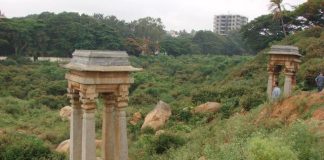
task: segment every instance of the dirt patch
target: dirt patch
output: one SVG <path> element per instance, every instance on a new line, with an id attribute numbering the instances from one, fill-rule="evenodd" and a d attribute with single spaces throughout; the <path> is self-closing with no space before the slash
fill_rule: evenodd
<path id="1" fill-rule="evenodd" d="M 324 121 L 324 108 L 321 108 L 317 109 L 314 113 L 313 111 L 313 115 L 312 118 L 317 120 L 321 120 Z"/>
<path id="2" fill-rule="evenodd" d="M 310 119 L 312 115 L 314 111 L 315 111 L 313 107 L 320 108 L 324 107 L 324 94 L 322 93 L 318 93 L 302 92 L 302 93 L 285 99 L 277 103 L 264 108 L 260 113 L 257 119 L 256 120 L 257 123 L 263 120 L 264 119 L 277 119 L 284 123 L 288 123 L 288 124 L 296 120 L 296 119 L 305 117 Z M 320 112 L 316 113 L 317 118 L 319 116 L 323 118 L 324 111 Z M 309 115 L 311 116 L 307 117 L 307 113 L 311 114 Z"/>

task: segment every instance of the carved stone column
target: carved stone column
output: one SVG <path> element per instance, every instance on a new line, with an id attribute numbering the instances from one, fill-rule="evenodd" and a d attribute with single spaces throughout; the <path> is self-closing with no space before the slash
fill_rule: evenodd
<path id="1" fill-rule="evenodd" d="M 285 77 L 284 92 L 284 96 L 288 97 L 289 96 L 291 95 L 292 90 L 292 86 L 293 76 L 294 74 L 290 72 L 285 72 Z"/>
<path id="2" fill-rule="evenodd" d="M 295 87 L 297 83 L 296 78 L 296 74 L 293 74 L 292 79 L 292 88 L 294 88 Z"/>
<path id="3" fill-rule="evenodd" d="M 70 98 L 70 102 L 72 107 L 72 110 L 70 124 L 70 160 L 81 160 L 82 142 L 82 132 L 80 132 L 80 130 L 82 127 L 82 115 L 81 104 L 79 100 L 79 93 L 72 90 L 73 89 L 68 89 L 68 97 Z"/>
<path id="4" fill-rule="evenodd" d="M 105 160 L 114 160 L 114 135 L 114 109 L 116 104 L 116 100 L 114 95 L 111 93 L 109 94 L 104 94 L 104 101 L 105 103 L 103 115 L 102 137 L 102 159 Z"/>
<path id="5" fill-rule="evenodd" d="M 68 88 L 78 91 L 80 96 L 81 106 L 83 113 L 82 126 L 80 126 L 81 115 L 80 117 L 81 110 L 75 110 L 74 119 L 71 123 L 71 137 L 73 143 L 81 142 L 72 146 L 74 148 L 82 143 L 81 152 L 81 160 L 96 160 L 95 127 L 95 101 L 99 94 L 104 94 L 105 106 L 103 115 L 102 140 L 103 138 L 102 149 L 102 158 L 105 160 L 128 160 L 128 149 L 126 123 L 126 114 L 125 109 L 128 104 L 128 89 L 130 84 L 134 83 L 134 79 L 130 75 L 131 72 L 139 71 L 143 69 L 131 67 L 127 53 L 123 51 L 83 50 L 76 50 L 73 54 L 72 60 L 64 66 L 68 71 L 65 76 L 68 81 Z M 71 153 L 70 160 L 79 160 L 80 158 L 75 158 L 75 153 Z M 80 151 L 76 149 L 72 149 L 71 152 L 79 153 Z M 80 125 L 75 125 L 74 123 L 78 123 Z M 82 137 L 80 141 L 80 136 Z"/>
<path id="6" fill-rule="evenodd" d="M 96 153 L 95 134 L 95 111 L 96 103 L 95 99 L 86 98 L 80 97 L 82 98 L 81 100 L 82 104 L 83 114 L 82 140 L 82 160 L 96 160 Z"/>
<path id="7" fill-rule="evenodd" d="M 120 85 L 117 94 L 116 101 L 117 105 L 115 111 L 115 160 L 127 160 L 128 158 L 128 148 L 127 135 L 126 116 L 125 108 L 127 107 L 128 103 L 128 85 Z"/>
<path id="8" fill-rule="evenodd" d="M 269 100 L 271 100 L 273 87 L 274 81 L 274 72 L 268 72 L 269 76 L 268 78 L 267 93 Z"/>

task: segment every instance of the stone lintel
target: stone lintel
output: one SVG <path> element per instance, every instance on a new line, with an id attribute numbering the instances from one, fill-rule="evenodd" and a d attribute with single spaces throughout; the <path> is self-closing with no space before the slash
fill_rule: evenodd
<path id="1" fill-rule="evenodd" d="M 134 83 L 134 79 L 129 77 L 94 77 L 96 78 L 88 77 L 84 77 L 77 75 L 67 73 L 65 76 L 65 78 L 71 81 L 76 82 L 82 84 L 94 85 L 107 84 L 130 84 Z"/>
<path id="2" fill-rule="evenodd" d="M 77 64 L 68 64 L 64 67 L 72 70 L 83 71 L 89 71 L 106 72 L 122 72 L 120 71 L 131 72 L 140 71 L 143 69 L 139 68 L 135 68 L 131 66 L 89 66 Z"/>
<path id="3" fill-rule="evenodd" d="M 139 71 L 142 69 L 132 67 L 128 59 L 129 58 L 126 52 L 125 51 L 121 51 L 99 50 L 75 50 L 73 54 L 73 57 L 70 62 L 66 65 L 64 67 L 71 70 L 84 71 L 89 71 L 110 72 L 126 71 L 130 72 L 135 71 Z"/>
<path id="4" fill-rule="evenodd" d="M 298 47 L 294 46 L 280 45 L 273 45 L 271 48 L 271 49 L 268 54 L 273 55 L 281 55 L 292 56 L 296 56 L 300 57 L 303 56 L 299 54 L 299 52 Z"/>

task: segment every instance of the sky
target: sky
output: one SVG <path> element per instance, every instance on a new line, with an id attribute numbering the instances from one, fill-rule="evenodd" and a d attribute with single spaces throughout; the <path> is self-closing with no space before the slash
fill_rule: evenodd
<path id="1" fill-rule="evenodd" d="M 38 14 L 42 12 L 47 11 L 58 13 L 65 11 L 70 12 L 75 12 L 84 13 L 90 15 L 94 13 L 101 13 L 105 15 L 114 15 L 119 19 L 125 20 L 127 22 L 148 16 L 156 18 L 161 18 L 166 30 L 184 30 L 191 31 L 192 29 L 197 30 L 212 30 L 213 24 L 213 16 L 219 14 L 239 14 L 248 17 L 249 21 L 261 15 L 268 14 L 269 0 L 0 0 L 0 10 L 4 13 L 6 17 L 20 17 L 32 14 Z M 308 0 L 284 0 L 283 4 L 286 4 L 286 9 L 291 9 L 291 6 L 295 6 L 305 2 Z"/>

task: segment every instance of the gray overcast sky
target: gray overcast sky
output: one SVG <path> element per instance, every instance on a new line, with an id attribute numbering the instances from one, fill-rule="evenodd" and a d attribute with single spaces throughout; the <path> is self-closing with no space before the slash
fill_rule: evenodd
<path id="1" fill-rule="evenodd" d="M 106 15 L 114 15 L 121 19 L 126 20 L 127 22 L 148 16 L 157 18 L 161 18 L 167 30 L 179 30 L 186 29 L 187 31 L 191 31 L 191 29 L 200 30 L 211 30 L 212 28 L 213 15 L 218 14 L 240 14 L 246 16 L 251 20 L 261 15 L 269 13 L 268 8 L 270 0 L 105 0 L 107 1 L 101 0 L 0 0 L 0 10 L 8 17 L 16 17 L 25 16 L 29 14 L 33 14 L 40 13 L 44 11 L 48 11 L 58 13 L 63 11 L 84 13 L 92 15 L 94 13 L 102 13 Z M 284 0 L 284 2 L 294 6 L 306 2 L 306 0 Z"/>

